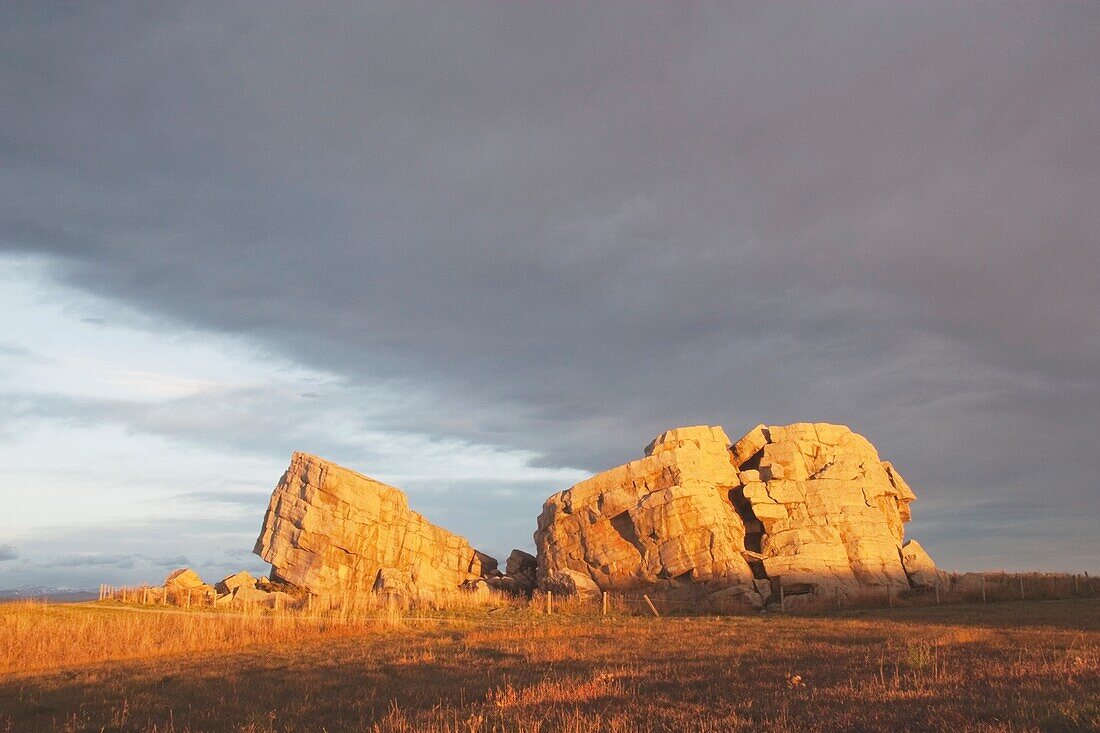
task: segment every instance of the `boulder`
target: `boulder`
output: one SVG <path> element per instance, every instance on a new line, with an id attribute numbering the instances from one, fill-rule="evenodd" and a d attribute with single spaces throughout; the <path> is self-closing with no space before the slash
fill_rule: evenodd
<path id="1" fill-rule="evenodd" d="M 241 585 L 234 589 L 231 595 L 235 602 L 241 604 L 263 604 L 267 602 L 270 593 L 258 589 L 253 586 Z"/>
<path id="2" fill-rule="evenodd" d="M 941 575 L 932 559 L 920 544 L 915 540 L 909 540 L 901 547 L 901 555 L 903 566 L 910 582 L 913 587 L 932 587 L 939 582 Z"/>
<path id="3" fill-rule="evenodd" d="M 491 595 L 490 584 L 486 579 L 465 580 L 459 588 L 463 591 L 479 598 L 487 598 Z"/>
<path id="4" fill-rule="evenodd" d="M 785 426 L 759 426 L 739 441 L 732 452 L 740 480 L 730 496 L 754 531 L 749 534 L 748 550 L 759 553 L 765 576 L 780 579 L 786 587 L 808 584 L 818 589 L 853 593 L 866 586 L 909 586 L 909 577 L 902 562 L 903 524 L 910 519 L 909 504 L 916 496 L 890 463 L 882 461 L 871 443 L 845 426 L 822 423 L 798 423 Z M 928 567 L 935 568 L 925 553 Z"/>
<path id="5" fill-rule="evenodd" d="M 780 584 L 807 597 L 857 594 L 866 587 L 922 585 L 937 570 L 926 552 L 913 542 L 910 561 L 903 561 L 904 523 L 910 520 L 909 504 L 916 496 L 891 463 L 882 461 L 871 442 L 842 425 L 798 423 L 789 426 L 757 426 L 732 445 L 721 427 L 699 426 L 665 431 L 646 447 L 643 458 L 596 475 L 546 500 L 535 535 L 539 585 L 618 591 L 643 591 L 686 598 L 735 599 L 758 606 L 777 595 Z"/>
<path id="6" fill-rule="evenodd" d="M 562 569 L 551 573 L 543 580 L 541 585 L 543 589 L 561 596 L 579 596 L 587 599 L 601 595 L 601 589 L 591 577 L 584 573 L 567 569 Z"/>
<path id="7" fill-rule="evenodd" d="M 489 577 L 486 582 L 490 588 L 512 595 L 529 595 L 532 589 L 523 584 L 515 577 L 503 575 Z"/>
<path id="8" fill-rule="evenodd" d="M 730 442 L 721 427 L 697 426 L 666 431 L 648 445 L 643 458 L 601 473 L 547 499 L 539 519 L 535 539 L 538 552 L 538 578 L 540 587 L 550 589 L 575 587 L 579 591 L 649 591 L 660 594 L 698 596 L 698 583 L 710 591 L 734 587 L 749 595 L 757 595 L 753 574 L 745 558 L 745 526 L 727 494 L 740 483 L 730 456 Z"/>
<path id="9" fill-rule="evenodd" d="M 189 568 L 180 568 L 171 572 L 167 577 L 164 584 L 165 588 L 172 591 L 185 591 L 199 589 L 208 587 L 198 574 Z"/>
<path id="10" fill-rule="evenodd" d="M 260 583 L 247 571 L 241 571 L 224 578 L 214 585 L 214 589 L 220 594 L 232 593 L 237 588 L 243 586 L 257 587 Z"/>
<path id="11" fill-rule="evenodd" d="M 529 593 L 536 587 L 537 581 L 538 562 L 536 557 L 519 549 L 513 549 L 506 563 L 506 577 L 512 581 L 509 585 L 522 592 Z"/>
<path id="12" fill-rule="evenodd" d="M 290 465 L 273 492 L 254 551 L 272 565 L 272 580 L 286 582 L 316 594 L 368 591 L 380 587 L 402 586 L 409 595 L 456 589 L 465 581 L 481 578 L 498 565 L 494 559 L 475 550 L 465 539 L 435 525 L 409 508 L 405 494 L 395 488 L 307 453 L 294 453 Z"/>

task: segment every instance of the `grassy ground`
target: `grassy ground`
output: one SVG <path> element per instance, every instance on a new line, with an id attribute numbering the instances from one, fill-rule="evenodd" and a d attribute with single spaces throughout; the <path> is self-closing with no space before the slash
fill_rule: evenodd
<path id="1" fill-rule="evenodd" d="M 51 730 L 88 731 L 648 731 L 1100 730 L 1100 599 L 1080 599 L 848 612 L 838 616 L 757 616 L 686 618 L 547 616 L 508 607 L 492 614 L 428 620 L 377 619 L 366 623 L 147 611 L 97 606 L 1 606 L 0 616 L 0 731 Z"/>

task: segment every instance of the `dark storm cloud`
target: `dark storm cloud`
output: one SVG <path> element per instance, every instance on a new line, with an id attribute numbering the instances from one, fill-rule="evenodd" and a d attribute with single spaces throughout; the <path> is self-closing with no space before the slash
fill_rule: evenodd
<path id="1" fill-rule="evenodd" d="M 1073 516 L 1095 505 L 1093 466 L 1100 401 L 1100 141 L 1100 8 L 1090 4 L 966 6 L 903 4 L 707 7 L 696 5 L 283 6 L 276 10 L 209 4 L 59 6 L 7 4 L 0 27 L 0 247 L 53 255 L 65 281 L 158 313 L 170 324 L 247 334 L 358 384 L 385 383 L 406 391 L 416 408 L 388 411 L 378 429 L 415 430 L 538 451 L 546 464 L 602 468 L 633 456 L 660 428 L 716 421 L 736 435 L 761 421 L 825 420 L 852 424 L 901 467 L 930 509 L 981 498 L 985 517 L 1005 517 L 1040 492 L 1046 517 Z M 1100 548 L 1083 533 L 1081 551 L 1095 562 Z"/>

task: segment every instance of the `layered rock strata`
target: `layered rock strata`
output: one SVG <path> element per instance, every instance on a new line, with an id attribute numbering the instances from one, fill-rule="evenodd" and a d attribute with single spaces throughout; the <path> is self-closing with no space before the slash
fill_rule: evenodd
<path id="1" fill-rule="evenodd" d="M 274 491 L 254 551 L 272 565 L 272 580 L 280 580 L 319 595 L 378 590 L 416 596 L 457 589 L 464 581 L 480 579 L 497 566 L 496 560 L 476 550 L 463 538 L 433 524 L 409 507 L 405 495 L 398 489 L 309 454 L 297 452 Z"/>
<path id="2" fill-rule="evenodd" d="M 901 555 L 905 524 L 910 518 L 909 503 L 916 498 L 911 489 L 889 462 L 882 461 L 872 443 L 843 425 L 799 423 L 786 426 L 757 426 L 731 448 L 731 458 L 738 471 L 740 485 L 730 492 L 731 499 L 741 510 L 749 527 L 747 549 L 762 554 L 760 562 L 768 578 L 780 577 L 784 583 L 832 587 L 849 595 L 864 586 L 910 586 Z"/>
<path id="3" fill-rule="evenodd" d="M 575 588 L 581 592 L 649 590 L 691 595 L 732 589 L 757 606 L 770 591 L 767 580 L 755 578 L 745 556 L 745 526 L 728 494 L 741 483 L 730 457 L 729 440 L 721 427 L 700 426 L 664 432 L 647 447 L 643 458 L 601 473 L 547 499 L 535 535 L 540 585 L 547 588 Z"/>
<path id="4" fill-rule="evenodd" d="M 758 605 L 774 595 L 780 583 L 791 592 L 830 592 L 851 595 L 870 587 L 921 585 L 936 572 L 934 564 L 920 546 L 910 542 L 909 560 L 903 562 L 904 525 L 914 493 L 890 463 L 881 460 L 871 443 L 845 426 L 801 423 L 780 427 L 758 426 L 732 446 L 721 427 L 681 428 L 663 433 L 646 448 L 645 457 L 595 476 L 547 499 L 536 532 L 539 584 L 546 587 L 624 591 L 639 590 L 714 598 L 737 598 Z"/>

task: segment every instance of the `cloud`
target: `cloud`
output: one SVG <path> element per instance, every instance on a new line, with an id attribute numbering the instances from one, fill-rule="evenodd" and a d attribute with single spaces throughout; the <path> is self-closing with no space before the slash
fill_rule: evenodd
<path id="1" fill-rule="evenodd" d="M 991 512 L 1010 511 L 1042 485 L 1050 511 L 1071 517 L 1091 506 L 1095 418 L 1100 412 L 1100 223 L 1095 214 L 1100 103 L 1098 12 L 1093 6 L 987 8 L 898 5 L 834 7 L 534 6 L 441 9 L 402 5 L 328 5 L 320 21 L 291 6 L 258 18 L 226 5 L 65 16 L 21 6 L 0 23 L 0 102 L 9 111 L 0 148 L 0 248 L 48 255 L 60 280 L 155 314 L 166 331 L 183 327 L 240 335 L 344 381 L 344 390 L 194 390 L 167 405 L 92 402 L 32 408 L 130 424 L 137 430 L 261 451 L 318 434 L 295 426 L 353 404 L 356 426 L 525 451 L 538 465 L 598 470 L 635 456 L 654 433 L 676 424 L 721 423 L 734 435 L 761 421 L 827 420 L 848 423 L 871 438 L 931 504 L 965 492 L 994 497 Z M 383 451 L 330 436 L 324 444 L 368 470 Z"/>
<path id="2" fill-rule="evenodd" d="M 253 491 L 196 491 L 179 494 L 175 497 L 181 500 L 202 503 L 212 503 L 227 504 L 253 508 L 266 506 L 269 497 L 269 493 L 261 493 Z"/>
<path id="3" fill-rule="evenodd" d="M 50 567 L 112 566 L 125 569 L 132 568 L 139 557 L 132 554 L 105 554 L 80 553 L 58 556 L 40 564 Z"/>
<path id="4" fill-rule="evenodd" d="M 66 568 L 107 567 L 124 570 L 128 570 L 141 566 L 152 566 L 156 568 L 172 568 L 190 566 L 191 562 L 186 555 L 180 554 L 169 556 L 151 556 L 139 553 L 116 554 L 92 552 L 84 552 L 43 558 L 36 564 L 40 567 L 49 568 Z"/>
<path id="5" fill-rule="evenodd" d="M 3 544 L 5 545 L 0 545 L 0 562 L 14 560 L 18 558 L 19 556 L 17 549 L 11 545 Z"/>

